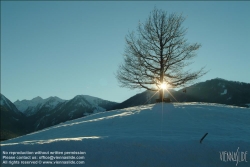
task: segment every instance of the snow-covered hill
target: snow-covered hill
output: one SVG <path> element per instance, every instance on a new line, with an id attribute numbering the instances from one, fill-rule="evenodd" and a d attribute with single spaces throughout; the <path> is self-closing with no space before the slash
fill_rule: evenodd
<path id="1" fill-rule="evenodd" d="M 84 161 L 86 167 L 104 167 L 108 166 L 121 167 L 133 166 L 154 167 L 166 166 L 181 167 L 205 166 L 209 167 L 216 166 L 241 166 L 250 166 L 250 160 L 249 156 L 250 146 L 250 109 L 215 104 L 193 103 L 174 103 L 164 104 L 160 103 L 99 113 L 70 121 L 27 135 L 6 141 L 1 143 L 1 152 L 25 152 L 29 151 L 34 153 L 40 151 L 44 152 L 43 157 L 46 159 L 41 159 L 41 153 L 33 161 L 39 163 L 56 163 L 54 152 L 74 152 L 75 157 L 77 152 L 84 156 L 85 159 L 72 160 L 69 162 Z M 241 154 L 235 154 L 241 158 L 234 162 L 230 161 L 224 162 L 225 158 L 229 158 L 225 152 L 237 152 Z M 201 144 L 200 141 L 206 132 L 208 133 Z M 54 165 L 64 167 L 78 165 Z M 60 163 L 69 161 L 61 158 Z M 21 165 L 30 167 L 30 165 Z M 246 159 L 244 162 L 244 154 Z"/>

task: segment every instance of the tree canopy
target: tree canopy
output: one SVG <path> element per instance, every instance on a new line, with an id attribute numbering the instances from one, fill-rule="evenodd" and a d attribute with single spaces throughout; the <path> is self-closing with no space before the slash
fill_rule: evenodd
<path id="1" fill-rule="evenodd" d="M 163 83 L 173 88 L 184 86 L 189 83 L 205 74 L 203 66 L 199 71 L 194 71 L 183 69 L 193 63 L 190 60 L 196 56 L 196 51 L 202 46 L 197 43 L 189 44 L 185 38 L 188 29 L 181 27 L 185 19 L 183 16 L 174 13 L 170 14 L 161 10 L 154 9 L 150 14 L 144 24 L 139 23 L 137 33 L 131 31 L 126 37 L 126 44 L 124 56 L 124 62 L 120 65 L 116 75 L 117 78 L 121 87 L 126 87 L 131 89 L 144 88 L 148 90 L 157 91 L 161 89 Z M 159 97 L 162 98 L 163 90 Z"/>

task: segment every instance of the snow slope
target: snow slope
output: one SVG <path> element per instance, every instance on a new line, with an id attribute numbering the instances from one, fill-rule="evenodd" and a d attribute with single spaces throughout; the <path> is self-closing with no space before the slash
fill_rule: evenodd
<path id="1" fill-rule="evenodd" d="M 185 167 L 202 166 L 207 167 L 218 166 L 222 167 L 227 166 L 250 166 L 250 160 L 249 156 L 250 146 L 250 109 L 215 104 L 197 103 L 174 103 L 164 104 L 161 103 L 128 108 L 90 115 L 85 117 L 70 121 L 27 135 L 13 139 L 1 142 L 1 151 L 34 151 L 60 151 L 64 152 L 69 151 L 79 151 L 86 152 L 84 162 L 86 167 L 128 167 L 126 166 L 158 167 L 162 166 Z M 249 151 L 246 155 L 246 161 L 240 162 L 224 162 L 220 159 L 221 151 L 236 152 L 238 148 L 239 152 Z M 72 166 L 76 167 L 82 165 L 48 165 L 51 166 Z M 200 140 L 206 132 L 208 134 L 200 145 Z M 25 167 L 31 165 L 21 165 Z"/>

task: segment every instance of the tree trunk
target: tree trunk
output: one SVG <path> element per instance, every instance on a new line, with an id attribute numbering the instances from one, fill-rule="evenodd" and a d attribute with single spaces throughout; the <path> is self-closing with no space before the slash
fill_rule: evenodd
<path id="1" fill-rule="evenodd" d="M 163 50 L 161 47 L 161 56 L 160 54 L 161 58 L 160 64 L 161 62 L 160 67 L 161 65 L 160 74 L 160 84 L 163 84 L 164 78 L 164 69 L 163 60 L 163 56 L 162 52 L 163 54 Z M 163 87 L 160 91 L 159 98 L 161 101 L 162 103 L 163 101 L 164 96 L 163 98 L 164 95 L 164 90 Z"/>
<path id="2" fill-rule="evenodd" d="M 163 103 L 164 93 L 164 89 L 160 89 L 159 93 L 160 91 L 159 98 Z M 162 68 L 160 76 L 160 83 L 163 84 L 163 83 L 164 79 L 163 81 L 164 74 L 163 70 L 165 69 Z"/>
<path id="3" fill-rule="evenodd" d="M 164 95 L 163 91 L 165 90 L 161 89 L 160 91 L 159 98 L 161 101 L 162 103 L 163 101 Z"/>

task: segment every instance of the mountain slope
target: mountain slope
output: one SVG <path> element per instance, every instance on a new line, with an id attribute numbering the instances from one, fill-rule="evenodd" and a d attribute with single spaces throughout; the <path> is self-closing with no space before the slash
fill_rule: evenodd
<path id="1" fill-rule="evenodd" d="M 246 83 L 231 81 L 224 80 L 224 79 L 217 78 L 203 82 L 201 82 L 185 88 L 178 91 L 172 90 L 165 91 L 165 97 L 169 97 L 172 102 L 204 102 L 224 104 L 245 107 L 250 107 L 250 84 Z M 140 105 L 149 104 L 155 103 L 155 102 L 159 97 L 159 93 L 149 91 L 145 91 L 136 95 L 113 107 L 113 109 L 117 109 L 136 106 Z M 185 90 L 186 93 L 182 92 Z"/>
<path id="2" fill-rule="evenodd" d="M 121 167 L 130 166 L 185 166 L 189 167 L 194 166 L 218 166 L 222 167 L 227 166 L 235 166 L 237 162 L 223 162 L 220 158 L 220 152 L 225 151 L 239 151 L 244 152 L 250 150 L 250 143 L 249 139 L 250 133 L 250 109 L 215 104 L 193 103 L 177 103 L 161 104 L 156 104 L 99 113 L 63 123 L 28 135 L 2 142 L 1 145 L 1 150 L 8 151 L 20 151 L 27 150 L 35 152 L 37 151 L 80 152 L 85 152 L 83 159 L 77 161 L 85 161 L 85 166 L 117 166 Z M 208 134 L 201 145 L 199 141 L 206 132 Z M 238 163 L 239 166 L 249 166 L 249 162 L 243 162 Z M 45 161 L 55 162 L 55 160 L 41 160 L 41 164 Z M 76 165 L 66 165 L 70 167 Z"/>
<path id="3" fill-rule="evenodd" d="M 4 96 L 5 95 L 0 94 L 0 98 L 1 116 L 1 127 L 0 131 L 1 135 L 1 140 L 3 140 L 19 136 L 27 133 L 28 131 L 25 124 L 22 122 L 25 122 L 25 115 L 19 111 L 18 110 L 12 102 Z"/>
<path id="4" fill-rule="evenodd" d="M 95 97 L 84 95 L 79 95 L 70 100 L 63 100 L 57 97 L 51 97 L 43 99 L 39 96 L 30 100 L 26 100 L 18 101 L 14 102 L 14 104 L 1 94 L 1 139 L 8 139 L 12 138 L 32 132 L 45 128 L 70 120 L 78 118 L 98 112 L 103 112 L 112 108 L 117 103 L 104 100 Z"/>
<path id="5" fill-rule="evenodd" d="M 158 98 L 158 93 L 154 94 L 154 92 L 150 91 L 144 91 L 144 92 L 137 94 L 131 97 L 123 102 L 118 104 L 113 107 L 113 109 L 119 109 L 131 107 L 141 105 L 150 104 L 155 103 L 156 98 Z"/>
<path id="6" fill-rule="evenodd" d="M 240 106 L 245 107 L 249 107 L 246 105 L 250 103 L 250 83 L 245 83 L 233 81 L 228 81 L 223 79 L 217 78 L 215 79 L 209 80 L 205 82 L 198 83 L 189 87 L 186 88 L 187 93 L 179 100 L 184 101 L 191 102 L 189 101 L 205 102 L 218 103 L 232 105 Z"/>
<path id="7" fill-rule="evenodd" d="M 11 112 L 13 112 L 11 113 L 17 116 L 24 115 L 20 113 L 20 112 L 12 102 L 4 96 L 5 95 L 0 94 L 0 105 L 2 106 Z"/>

